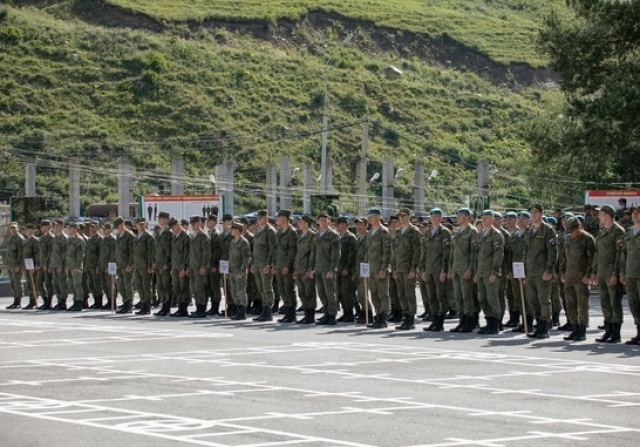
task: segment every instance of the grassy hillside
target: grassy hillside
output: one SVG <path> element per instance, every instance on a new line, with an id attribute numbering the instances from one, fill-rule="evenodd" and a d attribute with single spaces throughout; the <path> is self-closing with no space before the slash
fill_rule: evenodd
<path id="1" fill-rule="evenodd" d="M 401 9 L 390 7 L 401 2 L 376 0 L 315 3 L 346 16 L 319 13 L 298 21 L 311 2 L 194 1 L 186 2 L 109 0 L 111 5 L 98 0 L 14 2 L 0 23 L 0 162 L 8 169 L 0 182 L 0 194 L 19 194 L 23 186 L 23 162 L 35 157 L 38 168 L 38 193 L 66 195 L 65 167 L 71 155 L 80 156 L 84 202 L 116 199 L 115 156 L 126 153 L 139 171 L 135 193 L 168 190 L 169 155 L 173 150 L 184 155 L 190 193 L 209 189 L 207 178 L 216 164 L 228 158 L 237 162 L 237 181 L 242 192 L 235 201 L 241 210 L 253 210 L 263 202 L 264 164 L 291 155 L 295 165 L 319 161 L 320 131 L 325 73 L 328 80 L 331 158 L 337 165 L 333 184 L 346 197 L 352 194 L 362 118 L 376 122 L 371 131 L 369 172 L 379 170 L 381 159 L 389 155 L 408 173 L 415 158 L 424 158 L 428 168 L 441 171 L 427 197 L 452 208 L 474 192 L 476 160 L 485 156 L 501 168 L 494 186 L 502 204 L 525 203 L 546 193 L 545 188 L 533 189 L 531 179 L 521 177 L 529 153 L 521 134 L 521 125 L 559 96 L 540 87 L 548 72 L 521 65 L 511 66 L 503 61 L 539 62 L 530 44 L 536 22 L 549 8 L 547 1 L 467 1 L 467 14 L 452 2 L 406 1 Z M 523 25 L 508 38 L 496 24 L 503 14 Z M 398 202 L 412 197 L 412 177 L 396 181 Z M 386 79 L 382 70 L 391 63 L 404 71 L 399 79 Z M 429 31 L 461 36 L 461 41 L 414 32 L 424 25 Z M 340 47 L 340 41 L 352 30 L 356 35 L 348 46 Z M 372 22 L 352 22 L 347 15 L 363 17 Z M 522 11 L 506 5 L 523 4 Z M 564 192 L 567 204 L 572 193 Z M 263 17 L 249 22 L 246 17 Z M 345 198 L 346 208 L 354 204 Z"/>

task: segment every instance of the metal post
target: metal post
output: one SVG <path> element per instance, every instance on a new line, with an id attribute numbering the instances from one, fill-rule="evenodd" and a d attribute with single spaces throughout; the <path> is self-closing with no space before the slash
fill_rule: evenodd
<path id="1" fill-rule="evenodd" d="M 333 162 L 327 162 L 326 167 L 327 191 L 326 189 L 325 195 L 326 194 L 332 194 L 333 190 Z"/>
<path id="2" fill-rule="evenodd" d="M 324 106 L 322 126 L 321 141 L 321 194 L 329 194 L 328 171 L 328 152 L 327 148 L 328 140 L 328 67 L 325 67 L 325 78 L 324 101 Z"/>
<path id="3" fill-rule="evenodd" d="M 266 185 L 267 207 L 267 211 L 270 216 L 275 215 L 277 206 L 276 199 L 276 169 L 274 164 L 268 163 L 266 167 Z"/>
<path id="4" fill-rule="evenodd" d="M 311 198 L 313 187 L 313 164 L 305 164 L 304 179 L 303 202 L 303 212 L 306 214 L 311 214 Z"/>
<path id="5" fill-rule="evenodd" d="M 183 157 L 179 155 L 174 153 L 171 158 L 171 195 L 184 195 L 184 161 Z"/>
<path id="6" fill-rule="evenodd" d="M 414 163 L 414 208 L 415 212 L 425 212 L 425 180 L 424 165 L 422 161 L 416 160 Z"/>
<path id="7" fill-rule="evenodd" d="M 369 122 L 365 120 L 362 124 L 362 136 L 360 156 L 357 172 L 357 201 L 356 199 L 357 206 L 356 208 L 358 216 L 362 216 L 366 213 L 367 201 L 367 164 L 369 133 Z"/>
<path id="8" fill-rule="evenodd" d="M 69 160 L 69 217 L 80 217 L 80 170 L 76 157 L 71 157 Z"/>
<path id="9" fill-rule="evenodd" d="M 280 169 L 280 209 L 292 209 L 292 183 L 293 173 L 292 169 L 291 158 L 286 157 L 281 160 Z"/>
<path id="10" fill-rule="evenodd" d="M 393 161 L 389 158 L 385 158 L 383 162 L 382 171 L 382 212 L 384 217 L 389 217 L 393 213 L 394 197 L 394 177 L 395 177 Z"/>
<path id="11" fill-rule="evenodd" d="M 225 162 L 226 168 L 226 182 L 227 188 L 225 201 L 227 205 L 226 206 L 229 214 L 234 215 L 234 162 L 232 161 Z"/>
<path id="12" fill-rule="evenodd" d="M 34 162 L 26 162 L 25 181 L 25 197 L 36 197 L 36 166 Z"/>
<path id="13" fill-rule="evenodd" d="M 128 162 L 126 157 L 122 156 L 118 158 L 118 205 L 118 215 L 124 217 L 128 217 L 129 211 L 128 191 L 129 187 L 128 182 Z"/>

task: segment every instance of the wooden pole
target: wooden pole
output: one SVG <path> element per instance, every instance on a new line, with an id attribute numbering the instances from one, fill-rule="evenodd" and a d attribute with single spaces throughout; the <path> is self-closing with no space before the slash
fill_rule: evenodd
<path id="1" fill-rule="evenodd" d="M 526 315 L 525 295 L 524 294 L 523 279 L 521 278 L 520 277 L 519 282 L 521 297 L 521 312 L 523 320 L 523 324 L 525 333 L 525 336 L 528 332 L 528 325 Z"/>

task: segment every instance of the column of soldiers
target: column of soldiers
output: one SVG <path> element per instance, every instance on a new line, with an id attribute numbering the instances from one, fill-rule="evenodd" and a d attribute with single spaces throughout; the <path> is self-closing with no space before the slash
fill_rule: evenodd
<path id="1" fill-rule="evenodd" d="M 596 342 L 621 342 L 622 300 L 625 286 L 638 334 L 626 343 L 637 345 L 640 339 L 640 208 L 629 208 L 633 227 L 626 230 L 616 222 L 614 207 L 606 205 L 584 217 L 568 213 L 546 218 L 542 204 L 535 204 L 526 211 L 502 214 L 486 209 L 474 223 L 472 210 L 463 207 L 456 212 L 457 229 L 443 223 L 443 210 L 431 209 L 428 223 L 416 226 L 411 220 L 411 210 L 403 208 L 384 226 L 381 209 L 371 208 L 365 217 L 355 219 L 355 235 L 344 216 L 335 220 L 323 212 L 315 219 L 305 214 L 294 228 L 289 210 L 280 210 L 275 221 L 270 221 L 266 210 L 258 211 L 256 223 L 235 221 L 231 215 L 223 216 L 221 233 L 217 228 L 217 216 L 192 216 L 188 222 L 159 211 L 157 227 L 152 235 L 144 218 L 135 219 L 135 233 L 121 216 L 101 226 L 91 221 L 88 238 L 77 224 L 54 220 L 52 235 L 50 221 L 41 221 L 39 238 L 35 236 L 35 225 L 27 225 L 24 237 L 15 223 L 10 225 L 5 261 L 15 298 L 9 309 L 20 308 L 25 259 L 33 260 L 38 293 L 29 292 L 28 310 L 37 307 L 38 294 L 42 299 L 41 310 L 66 310 L 69 295 L 74 296 L 70 311 L 81 311 L 93 295 L 93 309 L 113 308 L 116 290 L 123 300 L 117 312 L 147 315 L 156 301 L 162 306 L 155 316 L 203 318 L 224 314 L 235 320 L 245 320 L 252 310 L 257 310 L 254 322 L 271 322 L 281 300 L 284 304 L 280 323 L 334 325 L 338 322 L 369 322 L 370 329 L 388 328 L 388 321 L 400 323 L 395 330 L 414 330 L 417 307 L 416 287 L 421 291 L 427 332 L 443 332 L 446 318 L 455 315 L 459 322 L 449 332 L 497 335 L 507 327 L 535 339 L 547 339 L 552 328 L 569 331 L 565 341 L 585 341 L 588 324 L 589 296 L 591 286 L 598 288 L 604 320 L 603 333 Z M 524 278 L 515 278 L 514 263 L 524 263 Z M 117 287 L 113 287 L 109 266 L 116 263 Z M 322 304 L 322 317 L 315 319 L 317 296 Z M 369 264 L 368 278 L 361 277 L 360 264 Z M 305 316 L 296 321 L 298 297 Z M 563 307 L 568 321 L 560 327 L 559 317 Z M 134 289 L 138 291 L 139 303 L 133 306 Z M 197 310 L 187 312 L 194 298 Z M 219 310 L 224 290 L 225 310 Z M 599 228 L 594 237 L 592 227 L 595 221 Z M 481 311 L 487 324 L 479 324 Z M 508 309 L 509 320 L 502 323 Z M 228 270 L 222 273 L 223 260 Z"/>

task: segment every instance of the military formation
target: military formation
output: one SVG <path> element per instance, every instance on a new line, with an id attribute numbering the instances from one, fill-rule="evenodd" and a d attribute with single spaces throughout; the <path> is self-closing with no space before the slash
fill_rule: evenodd
<path id="1" fill-rule="evenodd" d="M 8 309 L 21 309 L 23 294 L 22 276 L 27 273 L 28 304 L 23 309 L 82 311 L 86 308 L 116 310 L 116 296 L 122 298 L 116 313 L 149 315 L 153 307 L 160 307 L 154 316 L 200 318 L 223 316 L 234 320 L 273 321 L 275 312 L 282 315 L 278 323 L 333 325 L 340 323 L 366 324 L 372 329 L 388 328 L 392 322 L 399 331 L 415 330 L 416 318 L 430 323 L 421 329 L 428 332 L 444 332 L 447 320 L 455 319 L 449 332 L 494 335 L 507 330 L 536 339 L 549 338 L 551 329 L 566 331 L 565 341 L 586 341 L 590 290 L 598 290 L 604 320 L 603 333 L 595 340 L 600 343 L 620 343 L 623 319 L 622 298 L 626 293 L 637 334 L 625 344 L 640 344 L 640 208 L 633 207 L 621 213 L 609 205 L 585 208 L 585 217 L 562 212 L 548 218 L 542 205 L 536 203 L 527 210 L 502 214 L 487 209 L 477 216 L 468 208 L 458 208 L 454 218 L 446 218 L 438 207 L 430 210 L 428 218 L 412 217 L 411 210 L 403 208 L 385 222 L 380 209 L 371 208 L 365 217 L 354 218 L 304 215 L 294 221 L 290 210 L 280 210 L 274 218 L 261 209 L 254 220 L 224 215 L 220 226 L 216 215 L 181 219 L 159 211 L 157 224 L 151 232 L 144 217 L 131 222 L 119 217 L 108 223 L 67 224 L 61 219 L 41 221 L 39 237 L 33 224 L 26 225 L 23 235 L 16 224 L 10 224 L 5 263 L 15 299 Z M 417 289 L 425 311 L 417 316 Z M 568 321 L 560 325 L 562 309 Z M 187 310 L 195 300 L 195 312 Z M 135 291 L 140 299 L 134 305 Z"/>

